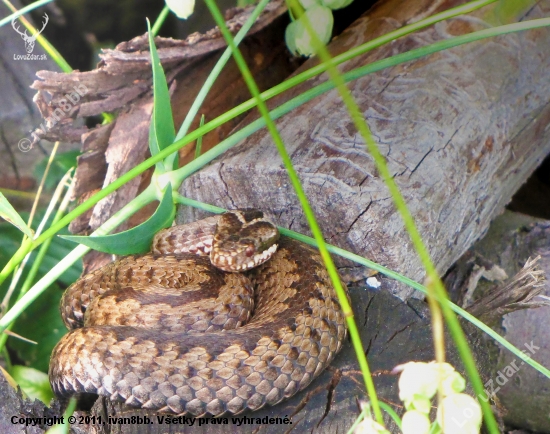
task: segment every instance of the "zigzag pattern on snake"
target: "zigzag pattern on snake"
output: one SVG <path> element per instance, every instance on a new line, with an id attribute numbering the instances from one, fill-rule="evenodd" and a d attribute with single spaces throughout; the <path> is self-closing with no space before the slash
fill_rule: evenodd
<path id="1" fill-rule="evenodd" d="M 345 319 L 319 254 L 315 249 L 286 237 L 274 237 L 262 214 L 253 210 L 241 210 L 160 231 L 155 238 L 151 255 L 125 257 L 81 278 L 66 291 L 61 302 L 62 316 L 70 331 L 58 344 L 52 353 L 49 376 L 53 390 L 57 395 L 66 396 L 83 392 L 104 395 L 132 406 L 194 416 L 234 414 L 276 404 L 303 389 L 326 368 L 341 348 L 346 335 Z M 213 266 L 206 253 L 221 267 L 228 270 L 264 263 L 249 271 L 240 273 L 222 271 Z"/>

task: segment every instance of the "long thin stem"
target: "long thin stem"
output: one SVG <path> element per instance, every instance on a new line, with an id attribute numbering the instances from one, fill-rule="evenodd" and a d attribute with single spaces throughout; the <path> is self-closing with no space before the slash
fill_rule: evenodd
<path id="1" fill-rule="evenodd" d="M 160 29 L 164 23 L 170 11 L 169 7 L 166 4 L 157 18 L 151 30 L 152 34 L 156 36 L 160 30 Z"/>

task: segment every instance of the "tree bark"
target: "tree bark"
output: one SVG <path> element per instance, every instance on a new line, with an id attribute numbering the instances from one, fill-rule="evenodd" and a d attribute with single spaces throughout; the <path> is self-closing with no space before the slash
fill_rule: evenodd
<path id="1" fill-rule="evenodd" d="M 33 401 L 23 397 L 20 390 L 15 390 L 8 382 L 0 369 L 0 431 L 4 434 L 41 434 L 47 431 L 51 426 L 54 417 L 58 417 L 63 414 L 58 401 L 55 401 L 49 408 L 37 399 Z M 34 418 L 35 423 L 25 424 L 25 418 Z"/>

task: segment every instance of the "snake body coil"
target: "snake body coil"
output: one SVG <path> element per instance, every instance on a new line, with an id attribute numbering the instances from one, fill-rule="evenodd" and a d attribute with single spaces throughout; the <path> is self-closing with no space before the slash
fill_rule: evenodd
<path id="1" fill-rule="evenodd" d="M 247 409 L 256 410 L 267 404 L 273 405 L 303 389 L 326 368 L 341 347 L 346 334 L 345 320 L 321 259 L 316 250 L 294 240 L 273 234 L 273 226 L 265 221 L 258 211 L 242 210 L 161 231 L 154 239 L 153 253 L 138 257 L 125 257 L 81 278 L 66 291 L 61 303 L 62 317 L 71 330 L 58 344 L 52 353 L 49 376 L 54 393 L 64 396 L 85 392 L 108 396 L 131 406 L 181 414 L 217 416 L 227 412 L 237 414 Z M 260 263 L 264 264 L 244 273 L 225 272 L 213 266 L 205 254 L 209 254 L 215 264 L 225 270 L 241 270 Z"/>

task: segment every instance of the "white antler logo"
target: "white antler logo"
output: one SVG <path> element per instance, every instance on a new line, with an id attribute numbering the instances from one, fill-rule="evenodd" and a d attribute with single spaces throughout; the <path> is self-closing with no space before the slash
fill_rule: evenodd
<path id="1" fill-rule="evenodd" d="M 32 53 L 34 49 L 36 39 L 39 34 L 43 31 L 47 24 L 49 20 L 48 14 L 44 13 L 44 17 L 45 21 L 43 23 L 42 29 L 30 37 L 27 33 L 26 29 L 24 33 L 21 32 L 16 24 L 16 17 L 12 21 L 12 26 L 16 32 L 20 34 L 25 43 L 25 48 L 28 54 Z"/>

